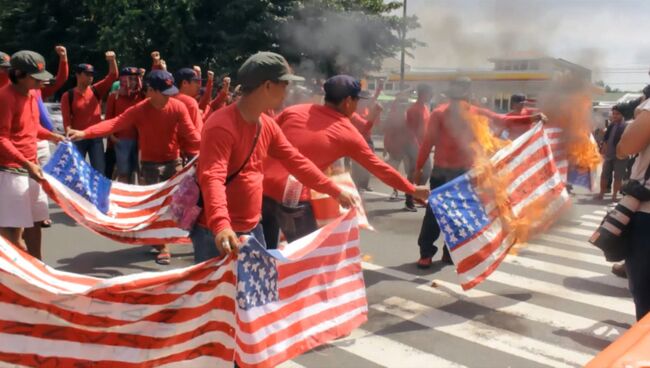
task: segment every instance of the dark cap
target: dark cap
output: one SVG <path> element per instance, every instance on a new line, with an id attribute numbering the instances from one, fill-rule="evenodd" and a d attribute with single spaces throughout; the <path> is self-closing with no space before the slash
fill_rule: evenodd
<path id="1" fill-rule="evenodd" d="M 85 63 L 81 63 L 83 64 L 77 64 L 74 69 L 75 71 L 75 73 L 81 73 L 94 74 L 95 70 L 93 65 Z"/>
<path id="2" fill-rule="evenodd" d="M 519 103 L 523 103 L 526 102 L 527 98 L 526 95 L 519 93 L 514 93 L 516 94 L 511 95 L 510 102 L 511 105 Z"/>
<path id="3" fill-rule="evenodd" d="M 348 75 L 337 75 L 326 80 L 323 86 L 326 100 L 340 101 L 347 97 L 362 98 L 368 98 L 370 97 L 367 91 L 362 91 L 360 81 Z"/>
<path id="4" fill-rule="evenodd" d="M 174 78 L 171 73 L 163 70 L 153 70 L 146 76 L 145 81 L 148 86 L 155 90 L 160 91 L 163 95 L 170 96 L 177 95 L 179 91 L 174 84 Z"/>
<path id="5" fill-rule="evenodd" d="M 288 63 L 284 57 L 276 53 L 270 52 L 258 52 L 247 59 L 242 65 L 238 71 L 238 79 L 243 88 L 250 90 L 256 88 L 266 81 L 304 81 L 304 78 L 294 75 Z"/>
<path id="6" fill-rule="evenodd" d="M 3 52 L 0 52 L 0 67 L 7 67 L 7 68 L 11 66 L 10 61 L 10 56 L 7 54 Z"/>
<path id="7" fill-rule="evenodd" d="M 613 111 L 616 111 L 622 114 L 624 114 L 624 110 L 623 107 L 618 104 L 617 104 L 611 107 L 612 112 Z"/>
<path id="8" fill-rule="evenodd" d="M 181 82 L 184 81 L 189 81 L 187 82 L 196 81 L 200 81 L 201 79 L 193 69 L 189 68 L 183 68 L 179 70 L 174 74 L 175 83 L 176 81 L 177 86 L 180 86 Z"/>
<path id="9" fill-rule="evenodd" d="M 460 77 L 450 82 L 449 90 L 447 94 L 450 99 L 469 99 L 471 90 L 471 79 L 467 77 Z"/>
<path id="10" fill-rule="evenodd" d="M 125 67 L 121 69 L 119 75 L 121 76 L 119 77 L 126 76 L 139 76 L 140 74 L 139 69 L 135 67 Z"/>
<path id="11" fill-rule="evenodd" d="M 33 78 L 40 81 L 50 81 L 54 76 L 45 69 L 45 61 L 42 55 L 32 51 L 23 50 L 12 55 L 10 59 L 10 67 L 23 72 L 29 75 Z"/>

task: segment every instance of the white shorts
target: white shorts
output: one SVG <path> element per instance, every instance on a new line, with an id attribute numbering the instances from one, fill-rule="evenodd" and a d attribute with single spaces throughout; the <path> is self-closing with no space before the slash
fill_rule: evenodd
<path id="1" fill-rule="evenodd" d="M 0 171 L 0 227 L 5 228 L 28 228 L 33 227 L 35 222 L 39 222 L 48 218 L 48 198 L 40 184 L 27 176 L 4 171 Z"/>

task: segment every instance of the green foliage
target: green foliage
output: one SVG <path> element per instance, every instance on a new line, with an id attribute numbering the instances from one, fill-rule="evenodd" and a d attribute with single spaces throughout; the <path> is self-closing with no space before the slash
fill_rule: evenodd
<path id="1" fill-rule="evenodd" d="M 402 45 L 401 32 L 403 23 L 401 17 L 395 15 L 402 6 L 402 1 L 364 0 L 111 0 L 0 0 L 0 50 L 11 53 L 21 49 L 31 49 L 41 52 L 51 65 L 56 65 L 55 44 L 62 44 L 67 47 L 71 63 L 89 62 L 95 65 L 100 72 L 105 70 L 104 51 L 115 50 L 121 65 L 150 67 L 150 51 L 159 50 L 171 70 L 186 66 L 197 65 L 214 70 L 217 75 L 232 74 L 246 57 L 259 50 L 281 51 L 296 65 L 309 66 L 306 71 L 324 75 L 342 72 L 358 74 L 378 68 L 384 58 L 395 55 Z M 418 46 L 416 40 L 406 39 L 402 42 L 407 49 Z M 408 18 L 406 28 L 411 29 L 418 26 L 416 18 Z"/>

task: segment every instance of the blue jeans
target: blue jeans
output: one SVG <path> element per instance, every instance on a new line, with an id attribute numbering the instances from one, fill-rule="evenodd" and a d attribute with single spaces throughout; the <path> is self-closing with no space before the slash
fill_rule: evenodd
<path id="1" fill-rule="evenodd" d="M 628 246 L 629 252 L 625 262 L 629 286 L 635 305 L 637 320 L 641 320 L 650 310 L 650 234 L 647 232 L 650 227 L 650 213 L 637 212 L 633 216 L 629 225 L 630 227 L 629 242 Z"/>
<path id="2" fill-rule="evenodd" d="M 92 139 L 81 140 L 74 143 L 81 156 L 85 159 L 87 154 L 89 157 L 90 163 L 92 167 L 103 175 L 105 174 L 105 164 L 104 149 L 103 138 L 96 138 Z"/>
<path id="3" fill-rule="evenodd" d="M 125 176 L 129 176 L 138 171 L 138 151 L 137 140 L 131 139 L 121 139 L 115 144 L 116 166 L 118 175 Z"/>
<path id="4" fill-rule="evenodd" d="M 215 240 L 215 236 L 211 231 L 204 227 L 197 224 L 190 233 L 190 238 L 193 244 L 194 252 L 195 264 L 220 256 L 220 254 L 216 246 Z M 237 232 L 237 236 L 248 235 L 255 237 L 262 245 L 266 247 L 262 225 L 258 224 L 254 229 L 248 232 Z"/>

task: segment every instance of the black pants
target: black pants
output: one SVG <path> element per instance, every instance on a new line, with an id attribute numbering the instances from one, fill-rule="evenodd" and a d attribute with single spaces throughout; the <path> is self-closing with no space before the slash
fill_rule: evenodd
<path id="1" fill-rule="evenodd" d="M 310 202 L 299 202 L 298 208 L 289 208 L 268 197 L 263 197 L 262 212 L 262 218 L 261 222 L 264 232 L 264 236 L 268 249 L 276 249 L 279 241 L 279 232 L 281 229 L 287 240 L 291 242 L 315 231 L 318 229 L 317 223 Z"/>
<path id="2" fill-rule="evenodd" d="M 418 244 L 420 248 L 420 254 L 421 258 L 426 258 L 433 257 L 438 250 L 434 245 L 434 243 L 440 235 L 440 228 L 430 206 L 427 204 L 425 214 L 418 239 Z M 430 182 L 430 189 L 434 189 L 441 186 L 459 176 L 464 174 L 467 170 L 465 169 L 442 169 L 434 168 L 431 173 Z M 445 254 L 448 254 L 448 248 L 444 247 Z"/>
<path id="3" fill-rule="evenodd" d="M 650 227 L 650 213 L 637 212 L 633 216 L 630 223 L 629 252 L 625 262 L 628 277 L 629 287 L 632 294 L 635 305 L 637 320 L 641 320 L 650 310 L 650 234 L 648 230 Z"/>

